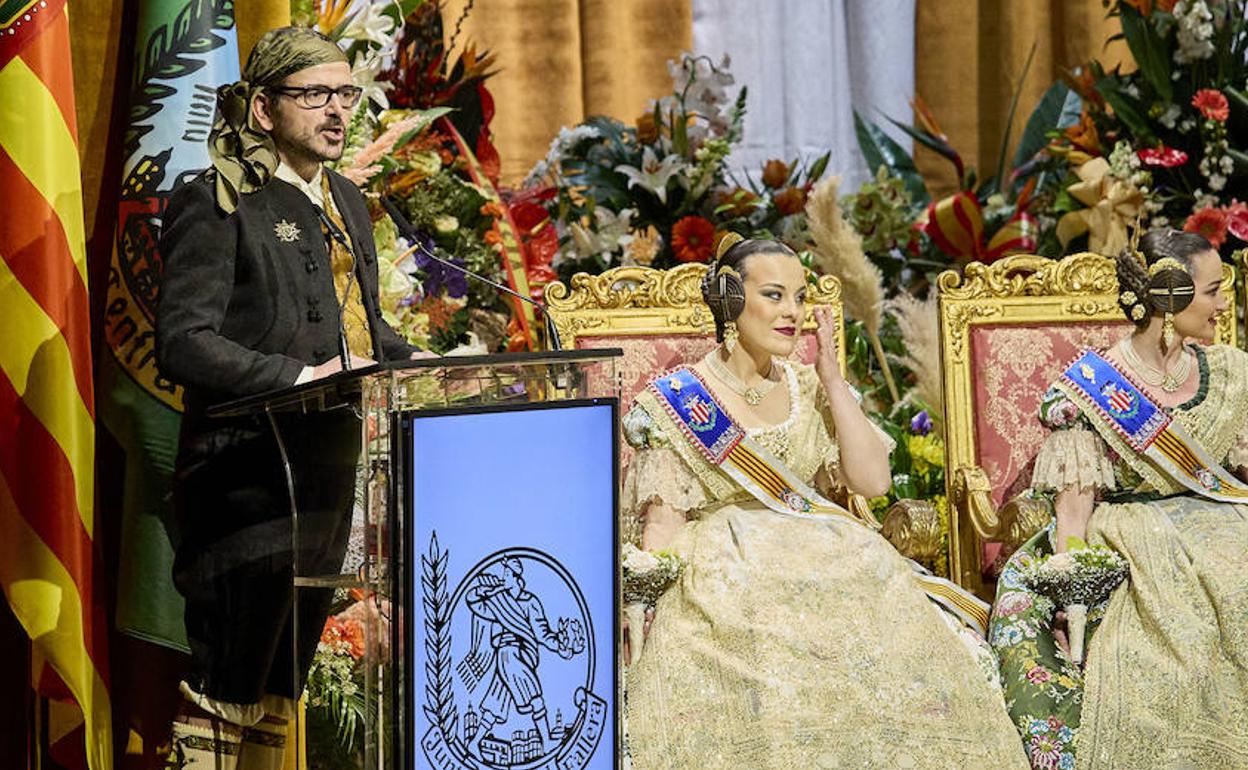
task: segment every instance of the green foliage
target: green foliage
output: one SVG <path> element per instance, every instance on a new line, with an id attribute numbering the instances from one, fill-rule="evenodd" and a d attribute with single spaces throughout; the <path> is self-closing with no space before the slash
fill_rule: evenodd
<path id="1" fill-rule="evenodd" d="M 868 168 L 877 174 L 881 167 L 886 168 L 889 175 L 901 179 L 912 203 L 916 208 L 926 206 L 930 199 L 925 183 L 909 153 L 874 123 L 866 120 L 856 110 L 854 114 L 855 130 L 859 147 Z"/>

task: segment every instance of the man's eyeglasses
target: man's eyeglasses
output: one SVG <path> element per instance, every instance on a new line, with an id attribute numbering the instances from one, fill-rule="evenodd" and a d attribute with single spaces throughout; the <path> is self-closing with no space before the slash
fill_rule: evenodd
<path id="1" fill-rule="evenodd" d="M 266 90 L 290 97 L 301 107 L 307 109 L 317 109 L 325 107 L 329 102 L 332 95 L 336 94 L 342 107 L 347 108 L 353 108 L 360 100 L 362 93 L 362 89 L 353 85 L 347 85 L 334 89 L 324 86 L 293 87 L 285 86 L 270 87 Z"/>

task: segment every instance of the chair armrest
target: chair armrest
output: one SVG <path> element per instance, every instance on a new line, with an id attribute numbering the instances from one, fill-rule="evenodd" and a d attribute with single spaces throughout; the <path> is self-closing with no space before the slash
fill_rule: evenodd
<path id="1" fill-rule="evenodd" d="M 1052 502 L 1049 498 L 1020 495 L 1003 504 L 1000 514 L 1002 523 L 1000 540 L 1007 551 L 1012 552 L 1016 550 L 1051 521 L 1054 515 Z"/>
<path id="2" fill-rule="evenodd" d="M 1019 495 L 1007 502 L 998 510 L 992 502 L 991 487 L 983 470 L 976 466 L 964 466 L 958 468 L 954 476 L 952 505 L 956 510 L 965 511 L 975 532 L 981 539 L 999 542 L 1007 549 L 1014 550 L 1025 542 L 1051 520 L 1053 514 L 1051 501 L 1026 495 Z"/>
<path id="3" fill-rule="evenodd" d="M 1002 523 L 991 497 L 991 486 L 984 471 L 977 466 L 962 466 L 955 470 L 952 488 L 953 497 L 951 509 L 965 512 L 977 535 L 984 540 L 998 540 L 1002 527 Z"/>
<path id="4" fill-rule="evenodd" d="M 889 509 L 883 521 L 881 533 L 901 554 L 934 571 L 942 549 L 942 534 L 938 511 L 932 503 L 925 500 L 904 499 L 896 502 Z"/>

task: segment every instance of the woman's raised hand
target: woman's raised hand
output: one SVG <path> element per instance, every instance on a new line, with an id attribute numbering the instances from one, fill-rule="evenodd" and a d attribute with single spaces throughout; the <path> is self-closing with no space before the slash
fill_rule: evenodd
<path id="1" fill-rule="evenodd" d="M 837 331 L 837 325 L 831 310 L 826 307 L 817 307 L 814 312 L 818 325 L 816 335 L 818 346 L 816 358 L 816 370 L 822 383 L 828 388 L 843 381 L 843 375 L 840 367 Z"/>

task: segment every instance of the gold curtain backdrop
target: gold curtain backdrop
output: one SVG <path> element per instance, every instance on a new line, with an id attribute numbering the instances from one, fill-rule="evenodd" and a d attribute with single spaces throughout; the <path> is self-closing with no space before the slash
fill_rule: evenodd
<path id="1" fill-rule="evenodd" d="M 478 0 L 474 3 L 455 47 L 460 50 L 466 42 L 496 54 L 498 73 L 488 84 L 495 101 L 496 115 L 491 127 L 501 158 L 501 182 L 517 183 L 546 152 L 561 127 L 574 125 L 592 115 L 610 115 L 630 124 L 647 109 L 648 102 L 671 92 L 671 79 L 665 63 L 692 47 L 692 0 Z M 444 7 L 444 28 L 448 41 L 468 0 L 447 0 Z"/>
<path id="2" fill-rule="evenodd" d="M 987 0 L 917 0 L 916 39 L 916 91 L 931 107 L 938 121 L 968 166 L 975 166 L 981 179 L 993 173 L 999 153 L 1010 101 L 1034 43 L 1037 52 L 1022 87 L 1007 160 L 1012 155 L 1027 119 L 1046 89 L 1065 71 L 1096 57 L 1111 70 L 1118 62 L 1132 70 L 1131 56 L 1121 40 L 1106 47 L 1104 42 L 1118 30 L 1099 0 L 1050 0 L 1046 2 Z M 951 163 L 925 148 L 918 152 L 915 162 L 928 181 L 933 195 L 950 194 L 957 184 Z"/>
<path id="3" fill-rule="evenodd" d="M 665 95 L 671 86 L 665 63 L 693 45 L 691 0 L 478 0 L 466 20 L 457 45 L 472 42 L 497 54 L 499 72 L 489 84 L 497 105 L 493 129 L 502 160 L 502 181 L 516 182 L 541 158 L 558 130 L 598 113 L 632 122 L 652 99 Z M 1046 3 L 950 0 L 917 0 L 916 90 L 930 104 L 942 126 L 967 163 L 983 170 L 996 161 L 1010 99 L 1033 43 L 1037 45 L 1035 59 L 1021 94 L 1013 135 L 1016 142 L 1026 118 L 1046 88 L 1066 69 L 1099 55 L 1109 65 L 1130 59 L 1122 42 L 1103 46 L 1113 28 L 1098 0 L 1052 0 Z M 112 109 L 126 94 L 115 86 L 124 15 L 137 13 L 138 0 L 99 0 L 73 4 L 70 14 L 87 229 L 92 232 L 101 183 Z M 263 31 L 289 22 L 289 0 L 249 0 L 234 7 L 243 57 Z M 916 160 L 937 194 L 951 191 L 955 180 L 948 162 L 923 149 Z M 448 38 L 468 0 L 446 0 L 444 19 Z"/>

